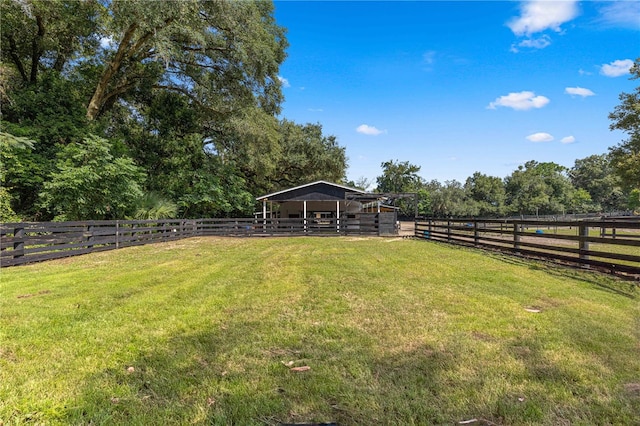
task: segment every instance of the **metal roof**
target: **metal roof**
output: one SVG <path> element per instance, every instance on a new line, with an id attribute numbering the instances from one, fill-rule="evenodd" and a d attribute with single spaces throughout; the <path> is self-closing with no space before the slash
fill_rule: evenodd
<path id="1" fill-rule="evenodd" d="M 337 188 L 345 190 L 345 192 L 349 192 L 353 193 L 355 192 L 363 194 L 367 194 L 367 192 L 362 190 L 321 180 L 306 184 L 295 187 L 264 195 L 256 198 L 257 201 L 260 201 L 271 198 L 291 192 L 295 191 L 316 185 L 321 184 L 328 185 Z"/>

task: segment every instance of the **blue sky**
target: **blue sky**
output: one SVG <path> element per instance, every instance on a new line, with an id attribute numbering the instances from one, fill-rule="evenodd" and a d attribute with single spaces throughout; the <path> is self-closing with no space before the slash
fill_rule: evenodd
<path id="1" fill-rule="evenodd" d="M 476 171 L 503 178 L 527 160 L 552 161 L 571 168 L 576 159 L 607 152 L 608 148 L 619 143 L 626 135 L 610 131 L 608 115 L 619 102 L 619 93 L 632 91 L 639 81 L 629 80 L 628 67 L 640 54 L 640 1 L 599 2 L 545 1 L 422 1 L 418 2 L 320 1 L 315 2 L 275 1 L 277 23 L 287 28 L 288 56 L 280 70 L 285 100 L 281 116 L 299 123 L 321 123 L 325 135 L 335 135 L 349 158 L 348 179 L 364 177 L 374 180 L 381 172 L 381 162 L 391 160 L 408 161 L 421 167 L 420 175 L 427 180 L 465 180 Z"/>

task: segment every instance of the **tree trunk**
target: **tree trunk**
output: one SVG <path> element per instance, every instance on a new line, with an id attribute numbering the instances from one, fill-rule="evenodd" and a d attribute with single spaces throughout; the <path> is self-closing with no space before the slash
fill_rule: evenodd
<path id="1" fill-rule="evenodd" d="M 45 33 L 45 29 L 43 20 L 41 16 L 36 16 L 36 19 L 38 30 L 36 37 L 32 40 L 32 57 L 30 75 L 30 82 L 34 84 L 37 80 L 37 75 L 40 58 L 42 54 L 42 41 L 44 37 Z"/>
<path id="2" fill-rule="evenodd" d="M 107 94 L 107 88 L 113 77 L 121 67 L 123 61 L 127 55 L 129 45 L 137 27 L 137 23 L 132 23 L 126 30 L 122 40 L 114 57 L 107 65 L 98 83 L 87 108 L 87 113 L 86 115 L 89 120 L 95 120 L 104 104 Z"/>

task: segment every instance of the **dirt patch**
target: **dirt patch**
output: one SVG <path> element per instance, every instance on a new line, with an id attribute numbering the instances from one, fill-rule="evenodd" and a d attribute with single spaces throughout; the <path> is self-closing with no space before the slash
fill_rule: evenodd
<path id="1" fill-rule="evenodd" d="M 52 292 L 49 290 L 42 290 L 38 292 L 33 294 L 28 294 L 18 295 L 17 297 L 18 299 L 22 299 L 29 298 L 41 295 L 49 294 Z"/>
<path id="2" fill-rule="evenodd" d="M 640 383 L 628 383 L 624 385 L 625 392 L 633 396 L 640 397 Z"/>
<path id="3" fill-rule="evenodd" d="M 475 331 L 471 334 L 474 339 L 481 341 L 488 342 L 492 342 L 496 340 L 494 337 L 488 334 L 476 331 Z"/>

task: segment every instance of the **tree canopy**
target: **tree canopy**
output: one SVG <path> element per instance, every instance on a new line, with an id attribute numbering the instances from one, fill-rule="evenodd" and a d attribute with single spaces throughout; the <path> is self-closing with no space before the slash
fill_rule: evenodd
<path id="1" fill-rule="evenodd" d="M 160 210 L 186 217 L 246 215 L 254 211 L 255 195 L 321 178 L 341 182 L 348 166 L 345 151 L 333 136 L 323 134 L 321 124 L 298 124 L 277 118 L 283 98 L 278 74 L 287 46 L 285 30 L 274 21 L 272 1 L 184 0 L 153 3 L 122 0 L 0 0 L 2 14 L 0 96 L 3 104 L 2 127 L 9 135 L 29 138 L 34 144 L 27 149 L 13 149 L 2 157 L 7 166 L 3 178 L 4 197 L 20 217 L 34 219 L 97 217 L 157 214 Z M 135 168 L 126 178 L 150 195 L 141 200 L 132 185 L 125 200 L 113 200 L 113 206 L 92 201 L 96 211 L 81 210 L 70 201 L 82 189 L 75 185 L 86 170 L 87 164 L 72 161 L 79 150 L 92 151 L 101 146 L 109 160 L 100 167 L 116 164 Z M 93 192 L 114 195 L 109 187 L 115 184 L 104 177 L 84 187 L 93 187 Z"/>
<path id="2" fill-rule="evenodd" d="M 640 189 L 640 85 L 632 93 L 622 93 L 619 98 L 621 102 L 608 117 L 612 122 L 610 126 L 610 130 L 620 130 L 628 134 L 628 139 L 623 141 L 618 145 L 610 149 L 610 153 L 612 157 L 612 163 L 614 170 L 619 177 L 623 186 L 629 190 Z M 636 80 L 640 79 L 640 58 L 637 58 L 630 70 L 632 80 Z"/>

